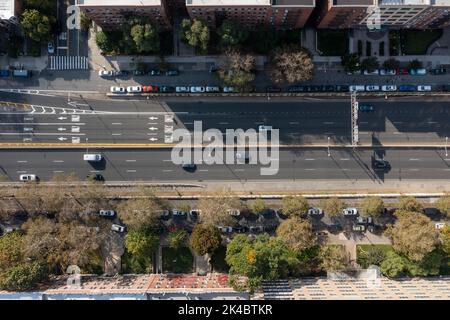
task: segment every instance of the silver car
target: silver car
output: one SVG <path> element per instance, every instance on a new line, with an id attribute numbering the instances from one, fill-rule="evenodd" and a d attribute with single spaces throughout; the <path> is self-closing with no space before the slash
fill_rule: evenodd
<path id="1" fill-rule="evenodd" d="M 347 208 L 343 209 L 343 215 L 348 216 L 355 216 L 359 213 L 358 212 L 356 208 Z"/>

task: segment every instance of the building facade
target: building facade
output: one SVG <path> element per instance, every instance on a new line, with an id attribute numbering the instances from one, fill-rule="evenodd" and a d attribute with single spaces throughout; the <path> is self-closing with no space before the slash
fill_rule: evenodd
<path id="1" fill-rule="evenodd" d="M 19 0 L 4 0 L 0 2 L 0 53 L 6 54 L 12 36 L 19 33 L 19 21 L 18 17 L 21 11 L 21 4 Z"/>
<path id="2" fill-rule="evenodd" d="M 107 30 L 119 29 L 126 23 L 129 18 L 138 16 L 143 17 L 148 17 L 150 21 L 161 29 L 171 29 L 171 19 L 167 5 L 166 0 L 83 0 L 78 0 L 78 5 L 83 12 L 98 25 Z"/>
<path id="3" fill-rule="evenodd" d="M 273 27 L 277 29 L 290 29 L 303 27 L 311 14 L 315 6 L 315 0 L 186 0 L 186 5 L 190 18 L 204 20 L 210 27 L 219 27 L 224 20 L 229 19 L 237 21 L 242 25 L 250 29 L 254 29 L 262 25 Z"/>

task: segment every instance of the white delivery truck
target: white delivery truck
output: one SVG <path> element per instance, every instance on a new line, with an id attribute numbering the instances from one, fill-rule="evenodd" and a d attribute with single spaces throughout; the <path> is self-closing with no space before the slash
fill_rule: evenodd
<path id="1" fill-rule="evenodd" d="M 102 155 L 98 154 L 84 154 L 83 159 L 85 160 L 83 161 L 98 162 L 102 160 Z"/>

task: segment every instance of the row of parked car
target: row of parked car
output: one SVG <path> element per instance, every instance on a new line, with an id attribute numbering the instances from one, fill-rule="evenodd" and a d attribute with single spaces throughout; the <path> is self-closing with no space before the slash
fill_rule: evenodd
<path id="1" fill-rule="evenodd" d="M 218 92 L 230 93 L 237 92 L 234 87 L 224 87 L 222 88 L 218 86 L 175 86 L 177 87 L 169 86 L 144 85 L 146 86 L 131 86 L 125 87 L 115 86 L 111 86 L 110 92 L 115 94 L 136 93 L 174 93 L 172 92 L 181 93 L 220 93 Z"/>
<path id="2" fill-rule="evenodd" d="M 180 71 L 176 69 L 168 70 L 164 72 L 158 69 L 153 69 L 149 71 L 147 71 L 136 70 L 131 73 L 135 76 L 142 76 L 146 75 L 153 76 L 178 76 Z M 99 70 L 98 75 L 103 78 L 107 78 L 122 77 L 127 76 L 131 74 L 129 71 L 123 70 Z"/>
<path id="3" fill-rule="evenodd" d="M 424 68 L 412 69 L 400 68 L 395 70 L 391 69 L 377 69 L 373 71 L 363 70 L 361 73 L 364 75 L 373 75 L 388 76 L 405 75 L 422 76 L 427 74 L 427 70 Z M 444 68 L 438 68 L 434 69 L 431 69 L 429 73 L 435 75 L 443 75 L 447 73 L 447 70 Z M 360 72 L 358 72 L 353 74 L 356 74 Z"/>

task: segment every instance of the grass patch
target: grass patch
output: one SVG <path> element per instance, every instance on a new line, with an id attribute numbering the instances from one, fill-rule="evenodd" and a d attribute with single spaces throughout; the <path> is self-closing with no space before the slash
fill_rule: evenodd
<path id="1" fill-rule="evenodd" d="M 428 47 L 442 36 L 442 29 L 436 30 L 400 30 L 400 38 L 402 49 L 402 53 L 406 55 L 421 55 L 426 54 Z"/>
<path id="2" fill-rule="evenodd" d="M 321 30 L 317 30 L 317 47 L 320 52 L 322 56 L 341 56 L 347 53 L 349 49 L 348 30 L 330 30 L 325 29 Z"/>
<path id="3" fill-rule="evenodd" d="M 162 264 L 163 272 L 178 273 L 193 273 L 193 266 L 194 258 L 189 248 L 185 247 L 176 250 L 169 247 L 162 247 Z"/>
<path id="4" fill-rule="evenodd" d="M 387 245 L 382 244 L 378 245 L 357 245 L 357 263 L 363 268 L 367 268 L 371 265 L 376 265 L 380 266 L 382 262 L 386 259 L 388 252 L 393 251 L 392 245 Z"/>
<path id="5" fill-rule="evenodd" d="M 227 264 L 225 260 L 226 252 L 226 247 L 224 246 L 220 246 L 214 253 L 211 258 L 211 264 L 215 272 L 223 272 L 227 273 L 228 272 L 230 267 Z"/>

